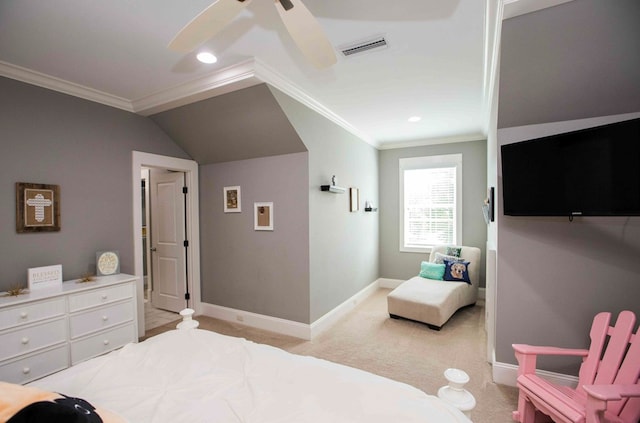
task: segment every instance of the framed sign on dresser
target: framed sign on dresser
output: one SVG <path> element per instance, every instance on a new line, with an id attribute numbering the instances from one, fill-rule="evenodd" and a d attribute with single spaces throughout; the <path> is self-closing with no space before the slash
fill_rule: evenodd
<path id="1" fill-rule="evenodd" d="M 0 298 L 0 380 L 13 383 L 26 383 L 66 368 L 85 360 L 121 347 L 130 342 L 137 342 L 136 276 L 123 274 L 101 276 L 90 282 L 70 281 L 62 283 L 62 287 L 48 290 L 40 290 L 17 296 Z"/>

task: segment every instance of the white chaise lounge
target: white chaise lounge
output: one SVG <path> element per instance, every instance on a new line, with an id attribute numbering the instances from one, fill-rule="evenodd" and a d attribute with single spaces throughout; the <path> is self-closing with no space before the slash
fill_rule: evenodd
<path id="1" fill-rule="evenodd" d="M 428 279 L 418 276 L 409 279 L 388 294 L 387 298 L 389 315 L 393 318 L 403 318 L 425 323 L 431 328 L 438 330 L 443 326 L 456 311 L 462 307 L 475 304 L 478 294 L 481 253 L 480 249 L 476 247 L 461 246 L 460 257 L 469 262 L 468 269 L 468 275 L 471 283 Z M 448 246 L 435 246 L 430 253 L 429 262 L 436 262 L 436 253 L 445 254 Z"/>

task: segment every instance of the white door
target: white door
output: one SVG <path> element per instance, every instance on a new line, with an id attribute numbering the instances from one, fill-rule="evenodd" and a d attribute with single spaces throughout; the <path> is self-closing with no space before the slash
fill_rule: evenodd
<path id="1" fill-rule="evenodd" d="M 186 281 L 185 250 L 184 244 L 185 238 L 185 213 L 183 189 L 184 185 L 184 174 L 180 172 L 173 172 L 156 169 L 151 169 L 150 176 L 151 224 L 151 236 L 152 284 L 151 301 L 154 307 L 176 312 L 185 308 Z"/>

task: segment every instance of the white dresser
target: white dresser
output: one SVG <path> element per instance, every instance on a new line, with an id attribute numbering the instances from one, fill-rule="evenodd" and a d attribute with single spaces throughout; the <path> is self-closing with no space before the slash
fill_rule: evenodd
<path id="1" fill-rule="evenodd" d="M 33 292 L 15 297 L 0 297 L 0 380 L 15 383 L 25 383 L 63 369 L 92 357 L 114 350 L 128 343 L 137 341 L 136 277 L 124 274 L 97 277 L 93 282 L 66 281 L 61 288 Z"/>

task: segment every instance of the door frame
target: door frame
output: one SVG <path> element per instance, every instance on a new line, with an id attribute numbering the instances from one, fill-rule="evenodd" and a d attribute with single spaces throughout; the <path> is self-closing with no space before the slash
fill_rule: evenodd
<path id="1" fill-rule="evenodd" d="M 137 278 L 137 298 L 138 336 L 142 337 L 145 333 L 144 310 L 144 278 L 142 240 L 142 218 L 141 191 L 141 167 L 161 168 L 185 173 L 185 183 L 188 189 L 186 214 L 187 221 L 186 236 L 189 241 L 189 252 L 186 264 L 189 277 L 188 286 L 191 298 L 191 306 L 198 315 L 201 311 L 200 270 L 199 206 L 198 171 L 198 165 L 196 161 L 136 151 L 132 151 L 133 238 L 134 252 L 134 274 Z"/>

